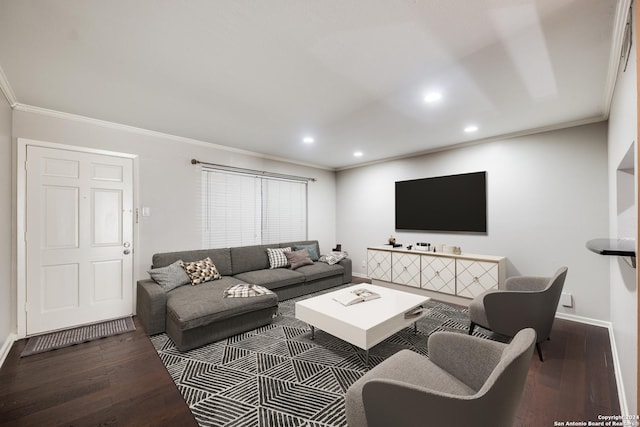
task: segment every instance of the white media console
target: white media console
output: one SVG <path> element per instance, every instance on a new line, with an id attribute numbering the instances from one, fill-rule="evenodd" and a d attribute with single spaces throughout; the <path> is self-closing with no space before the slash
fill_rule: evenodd
<path id="1" fill-rule="evenodd" d="M 506 257 L 470 254 L 454 254 L 405 249 L 388 246 L 367 247 L 367 257 L 368 275 L 374 282 L 379 281 L 420 288 L 434 293 L 436 299 L 439 295 L 452 297 L 449 301 L 469 304 L 469 300 L 489 289 L 503 288 L 506 277 Z"/>

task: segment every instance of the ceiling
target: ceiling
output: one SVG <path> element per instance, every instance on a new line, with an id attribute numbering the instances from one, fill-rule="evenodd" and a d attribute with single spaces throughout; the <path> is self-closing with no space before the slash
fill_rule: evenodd
<path id="1" fill-rule="evenodd" d="M 250 151 L 270 157 L 334 169 L 435 150 L 452 145 L 606 119 L 619 59 L 620 15 L 625 0 L 193 0 L 46 0 L 32 1 L 0 0 L 0 78 L 15 107 L 27 106 L 83 116 Z M 442 97 L 428 104 L 423 98 L 434 91 Z M 479 127 L 474 133 L 463 131 L 470 124 Z M 315 142 L 303 143 L 304 136 L 312 136 Z"/>

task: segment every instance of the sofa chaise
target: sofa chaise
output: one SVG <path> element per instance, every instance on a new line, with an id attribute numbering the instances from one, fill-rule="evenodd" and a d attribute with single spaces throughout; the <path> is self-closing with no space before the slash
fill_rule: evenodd
<path id="1" fill-rule="evenodd" d="M 266 249 L 290 247 L 293 251 L 306 249 L 311 260 L 318 259 L 319 247 L 317 240 L 311 240 L 267 245 L 257 245 L 218 249 L 209 249 L 153 254 L 151 272 L 174 265 L 179 261 L 190 262 L 210 258 L 221 277 L 194 286 L 187 284 L 170 289 L 150 278 L 137 281 L 137 315 L 148 336 L 166 332 L 180 350 L 184 351 L 271 323 L 277 308 L 278 299 L 285 300 L 351 282 L 352 264 L 350 258 L 345 258 L 334 264 L 315 260 L 294 270 L 289 268 L 273 268 Z M 246 298 L 224 298 L 224 291 L 237 284 L 258 284 L 274 293 Z"/>

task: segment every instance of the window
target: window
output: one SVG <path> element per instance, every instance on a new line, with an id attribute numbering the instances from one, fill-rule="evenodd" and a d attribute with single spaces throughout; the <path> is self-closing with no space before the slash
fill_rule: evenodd
<path id="1" fill-rule="evenodd" d="M 211 169 L 202 169 L 202 244 L 204 248 L 216 248 L 275 243 L 307 239 L 307 182 L 305 181 Z"/>

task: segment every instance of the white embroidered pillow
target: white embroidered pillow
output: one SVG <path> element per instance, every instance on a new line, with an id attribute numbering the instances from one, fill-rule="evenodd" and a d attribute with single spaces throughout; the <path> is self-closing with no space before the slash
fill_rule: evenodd
<path id="1" fill-rule="evenodd" d="M 270 269 L 282 268 L 283 267 L 288 267 L 289 263 L 288 259 L 284 253 L 292 251 L 290 247 L 284 248 L 267 248 L 267 252 L 269 260 L 270 265 Z"/>

